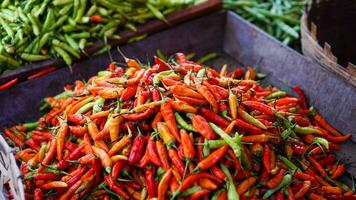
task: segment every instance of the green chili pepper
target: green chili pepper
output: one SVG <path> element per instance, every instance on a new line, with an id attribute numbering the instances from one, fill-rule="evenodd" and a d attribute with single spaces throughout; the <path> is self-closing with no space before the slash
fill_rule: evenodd
<path id="1" fill-rule="evenodd" d="M 313 144 L 316 144 L 324 146 L 326 150 L 329 150 L 329 144 L 328 140 L 327 140 L 324 138 L 319 137 L 315 137 L 314 139 L 313 137 Z"/>
<path id="2" fill-rule="evenodd" d="M 201 58 L 196 62 L 199 64 L 203 64 L 210 60 L 217 58 L 219 55 L 215 53 L 210 53 L 206 55 Z"/>
<path id="3" fill-rule="evenodd" d="M 24 53 L 22 53 L 20 57 L 25 60 L 33 62 L 33 61 L 37 61 L 46 60 L 50 57 L 49 56 L 43 55 L 35 55 Z"/>
<path id="4" fill-rule="evenodd" d="M 238 141 L 237 141 L 232 138 L 226 133 L 216 125 L 210 122 L 209 124 L 214 131 L 215 132 L 231 147 L 238 159 L 241 155 L 242 154 L 242 150 L 239 144 L 240 144 L 240 138 L 238 134 L 235 136 L 239 138 Z"/>
<path id="5" fill-rule="evenodd" d="M 54 99 L 60 99 L 67 98 L 73 96 L 73 91 L 71 90 L 65 90 L 65 91 L 55 96 L 54 95 Z"/>
<path id="6" fill-rule="evenodd" d="M 89 103 L 88 103 L 80 108 L 76 113 L 77 114 L 81 114 L 85 113 L 91 109 L 92 109 L 95 104 L 95 102 L 91 102 Z"/>
<path id="7" fill-rule="evenodd" d="M 301 127 L 298 125 L 297 124 L 294 128 L 294 130 L 296 133 L 303 134 L 323 134 L 320 130 L 308 127 Z"/>
<path id="8" fill-rule="evenodd" d="M 105 98 L 99 97 L 101 98 L 98 98 L 95 102 L 94 106 L 93 107 L 93 114 L 100 112 L 101 112 L 104 106 L 105 102 Z"/>
<path id="9" fill-rule="evenodd" d="M 187 123 L 179 114 L 180 113 L 175 112 L 175 116 L 178 123 L 183 128 L 189 131 L 196 132 L 198 131 L 193 127 L 193 125 Z"/>
<path id="10" fill-rule="evenodd" d="M 71 65 L 72 64 L 72 60 L 69 54 L 62 49 L 58 47 L 53 47 L 53 48 L 63 59 L 67 65 Z"/>
<path id="11" fill-rule="evenodd" d="M 158 85 L 159 83 L 163 78 L 163 77 L 171 74 L 175 72 L 172 70 L 166 70 L 168 71 L 164 71 L 160 72 L 153 77 L 153 83 L 154 85 Z"/>
<path id="12" fill-rule="evenodd" d="M 275 92 L 274 92 L 266 97 L 265 99 L 273 99 L 283 97 L 287 95 L 287 93 L 283 91 L 277 91 Z"/>
<path id="13" fill-rule="evenodd" d="M 212 197 L 211 196 L 211 200 L 218 200 L 219 195 L 225 190 L 223 189 L 219 189 L 221 190 L 216 191 Z"/>
<path id="14" fill-rule="evenodd" d="M 210 147 L 207 139 L 204 140 L 203 153 L 204 157 L 207 157 L 210 153 Z"/>
<path id="15" fill-rule="evenodd" d="M 287 158 L 283 156 L 279 156 L 279 157 L 282 161 L 289 169 L 293 170 L 297 170 L 299 168 Z"/>
<path id="16" fill-rule="evenodd" d="M 39 122 L 37 121 L 33 122 L 30 122 L 22 124 L 22 127 L 23 125 L 26 129 L 28 131 L 32 130 L 38 126 L 39 126 Z"/>
<path id="17" fill-rule="evenodd" d="M 269 190 L 263 195 L 263 199 L 268 199 L 270 197 L 276 192 L 284 187 L 285 187 L 292 183 L 293 179 L 291 174 L 285 174 L 280 184 L 275 188 Z"/>
<path id="18" fill-rule="evenodd" d="M 263 129 L 267 129 L 267 127 L 261 122 L 252 116 L 250 115 L 246 112 L 242 110 L 241 109 L 240 116 L 248 122 L 254 125 Z"/>
<path id="19" fill-rule="evenodd" d="M 181 196 L 186 197 L 187 197 L 195 193 L 196 192 L 201 190 L 203 188 L 199 186 L 194 186 L 190 188 L 181 193 Z"/>
<path id="20" fill-rule="evenodd" d="M 238 200 L 240 199 L 239 195 L 236 190 L 235 183 L 234 185 L 233 179 L 228 169 L 225 165 L 221 164 L 221 168 L 224 172 L 227 178 L 227 199 L 230 200 Z"/>

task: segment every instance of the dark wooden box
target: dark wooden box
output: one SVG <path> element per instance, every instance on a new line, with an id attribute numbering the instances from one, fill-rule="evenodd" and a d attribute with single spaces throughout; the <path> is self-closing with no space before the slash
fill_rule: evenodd
<path id="1" fill-rule="evenodd" d="M 336 128 L 345 133 L 354 132 L 356 123 L 356 89 L 346 81 L 321 67 L 316 63 L 282 44 L 235 14 L 225 11 L 220 11 L 179 25 L 164 31 L 156 33 L 139 42 L 121 46 L 121 50 L 129 57 L 135 57 L 145 62 L 155 54 L 157 48 L 161 50 L 168 56 L 176 52 L 195 52 L 199 56 L 212 52 L 217 52 L 223 55 L 210 63 L 219 68 L 226 62 L 232 68 L 236 66 L 254 66 L 261 72 L 267 74 L 269 83 L 292 93 L 285 83 L 300 86 L 305 92 L 311 105 L 316 106 L 319 110 Z M 36 120 L 40 115 L 39 108 L 41 100 L 45 97 L 57 94 L 62 91 L 65 85 L 79 79 L 85 80 L 94 75 L 98 71 L 106 68 L 110 61 L 109 56 L 106 54 L 95 57 L 91 57 L 74 65 L 72 74 L 68 68 L 62 68 L 45 76 L 34 80 L 23 82 L 10 89 L 0 93 L 0 127 L 22 122 Z M 352 142 L 343 144 L 342 157 L 351 160 L 356 160 L 356 155 L 351 152 L 356 149 Z M 115 49 L 111 53 L 114 60 L 123 61 Z M 350 167 L 349 172 L 355 175 L 356 169 Z"/>

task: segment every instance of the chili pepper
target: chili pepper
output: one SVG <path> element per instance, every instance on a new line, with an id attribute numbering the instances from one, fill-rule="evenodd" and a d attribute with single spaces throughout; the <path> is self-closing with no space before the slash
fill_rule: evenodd
<path id="1" fill-rule="evenodd" d="M 65 140 L 67 136 L 68 132 L 68 124 L 64 121 L 61 120 L 60 123 L 60 127 L 57 133 L 57 158 L 58 160 L 62 160 L 63 156 L 63 151 Z"/>
<path id="2" fill-rule="evenodd" d="M 200 198 L 210 193 L 210 190 L 206 189 L 201 189 L 203 190 L 200 190 L 192 194 L 190 197 L 191 200 L 195 200 L 202 199 Z"/>
<path id="3" fill-rule="evenodd" d="M 243 182 L 238 185 L 237 189 L 237 193 L 240 195 L 246 194 L 245 193 L 250 187 L 254 185 L 257 180 L 255 177 L 250 177 L 246 179 Z"/>
<path id="4" fill-rule="evenodd" d="M 310 112 L 313 116 L 313 119 L 324 128 L 329 131 L 332 135 L 337 136 L 341 136 L 342 134 L 334 128 L 327 122 L 325 118 L 320 115 L 316 109 L 312 107 L 310 110 Z"/>
<path id="5" fill-rule="evenodd" d="M 185 102 L 181 101 L 174 101 L 171 99 L 166 100 L 169 102 L 174 109 L 175 110 L 183 112 L 194 113 L 198 112 L 196 111 L 198 110 L 194 107 Z"/>
<path id="6" fill-rule="evenodd" d="M 42 162 L 40 167 L 38 169 L 39 173 L 40 172 L 44 169 L 46 165 L 48 165 L 52 159 L 56 154 L 57 146 L 57 142 L 55 138 L 50 141 L 49 148 Z"/>
<path id="7" fill-rule="evenodd" d="M 66 180 L 66 184 L 69 186 L 67 187 L 72 187 L 77 184 L 76 183 L 80 181 L 81 177 L 87 172 L 88 172 L 88 169 L 85 167 L 81 167 L 83 168 L 79 168 L 81 169 L 67 181 Z M 75 189 L 75 190 L 76 191 L 78 188 Z M 75 187 L 73 188 L 77 187 L 76 185 Z"/>
<path id="8" fill-rule="evenodd" d="M 158 186 L 158 192 L 157 199 L 160 200 L 164 200 L 165 198 L 166 193 L 168 189 L 170 179 L 171 179 L 172 174 L 172 170 L 170 169 L 168 169 L 163 176 Z"/>
<path id="9" fill-rule="evenodd" d="M 180 132 L 180 134 L 182 142 L 184 157 L 189 160 L 190 160 L 194 159 L 195 155 L 195 151 L 194 146 L 192 139 L 184 129 L 181 129 Z"/>
<path id="10" fill-rule="evenodd" d="M 161 166 L 161 162 L 157 154 L 156 144 L 154 140 L 149 139 L 148 142 L 147 147 L 149 158 L 156 166 Z"/>
<path id="11" fill-rule="evenodd" d="M 122 187 L 122 186 L 117 185 L 113 179 L 111 178 L 109 174 L 104 177 L 105 178 L 105 182 L 107 183 L 110 188 L 111 189 L 116 193 L 121 196 L 125 199 L 129 199 L 130 197 L 124 190 Z"/>
<path id="12" fill-rule="evenodd" d="M 156 146 L 158 155 L 162 164 L 163 169 L 166 171 L 170 168 L 170 165 L 168 161 L 168 154 L 165 147 L 161 141 L 162 140 L 158 140 L 157 142 L 156 140 Z"/>
<path id="13" fill-rule="evenodd" d="M 97 147 L 93 146 L 92 147 L 92 148 L 95 154 L 99 157 L 102 164 L 102 165 L 107 173 L 110 173 L 111 172 L 112 162 L 108 154 L 103 150 Z"/>
<path id="14" fill-rule="evenodd" d="M 179 157 L 178 158 L 178 154 L 177 151 L 172 148 L 171 147 L 168 151 L 168 154 L 171 160 L 174 165 L 178 170 L 180 174 L 184 174 L 185 168 L 183 163 Z"/>
<path id="15" fill-rule="evenodd" d="M 285 174 L 281 182 L 276 188 L 270 189 L 263 195 L 263 199 L 267 199 L 268 198 L 276 192 L 282 188 L 287 186 L 291 183 L 293 179 L 291 175 L 289 174 Z"/>
<path id="16" fill-rule="evenodd" d="M 115 143 L 109 151 L 109 153 L 108 151 L 109 156 L 113 156 L 114 155 L 118 152 L 124 147 L 131 141 L 130 136 L 126 135 L 124 135 L 120 140 Z"/>
<path id="17" fill-rule="evenodd" d="M 303 185 L 300 189 L 295 195 L 295 198 L 299 199 L 300 198 L 301 198 L 308 192 L 311 187 L 311 182 L 309 181 L 305 181 L 304 180 Z"/>
<path id="18" fill-rule="evenodd" d="M 237 134 L 236 137 L 239 140 L 235 140 L 232 138 L 217 126 L 215 124 L 211 123 L 209 123 L 209 124 L 214 131 L 215 132 L 231 147 L 237 157 L 240 158 L 240 157 L 242 153 L 241 147 L 239 146 L 240 144 L 239 137 Z"/>
<path id="19" fill-rule="evenodd" d="M 267 129 L 267 127 L 261 122 L 250 115 L 239 107 L 237 110 L 238 114 L 246 121 L 253 125 L 254 125 L 262 129 Z"/>
<path id="20" fill-rule="evenodd" d="M 13 86 L 17 83 L 19 79 L 17 78 L 15 78 L 1 85 L 0 86 L 0 91 L 3 91 Z"/>
<path id="21" fill-rule="evenodd" d="M 17 137 L 16 136 L 16 135 L 9 130 L 8 129 L 4 129 L 4 132 L 9 139 L 14 142 L 16 146 L 21 147 L 25 145 L 24 141 L 21 139 Z"/>
<path id="22" fill-rule="evenodd" d="M 285 171 L 284 169 L 281 169 L 278 174 L 273 177 L 268 181 L 266 185 L 271 189 L 277 187 L 279 185 L 283 178 Z"/>
<path id="23" fill-rule="evenodd" d="M 312 176 L 308 174 L 302 172 L 298 170 L 296 172 L 295 170 L 294 177 L 295 178 L 303 180 L 307 180 L 312 181 L 315 179 L 314 176 Z"/>
<path id="24" fill-rule="evenodd" d="M 68 185 L 64 182 L 58 181 L 53 181 L 48 183 L 47 183 L 43 185 L 42 186 L 43 189 L 46 190 L 52 189 L 55 188 L 66 188 L 67 186 Z"/>
<path id="25" fill-rule="evenodd" d="M 174 95 L 174 96 L 177 100 L 185 102 L 191 105 L 202 105 L 206 104 L 206 101 L 204 100 L 193 98 L 184 96 L 180 96 Z"/>
<path id="26" fill-rule="evenodd" d="M 214 97 L 215 96 L 211 94 L 211 93 L 206 86 L 199 84 L 197 84 L 198 82 L 196 81 L 196 88 L 197 90 L 209 103 L 211 105 L 214 112 L 217 113 L 219 109 L 218 105 Z"/>
<path id="27" fill-rule="evenodd" d="M 236 123 L 236 127 L 237 126 L 243 130 L 244 130 L 253 134 L 263 134 L 264 132 L 259 128 L 255 126 L 245 122 L 245 121 L 239 119 L 235 119 Z"/>
<path id="28" fill-rule="evenodd" d="M 149 197 L 152 198 L 156 197 L 157 196 L 156 183 L 154 179 L 154 174 L 152 170 L 148 169 L 146 169 L 145 172 L 145 176 L 146 184 L 148 191 Z"/>
<path id="29" fill-rule="evenodd" d="M 230 90 L 228 99 L 231 115 L 233 119 L 236 119 L 237 117 L 237 113 L 238 103 L 236 95 L 232 93 L 232 90 L 231 92 Z"/>
<path id="30" fill-rule="evenodd" d="M 204 170 L 208 169 L 217 163 L 225 154 L 229 147 L 228 145 L 225 145 L 223 146 L 211 153 L 208 157 L 203 160 L 199 162 L 196 169 Z"/>
<path id="31" fill-rule="evenodd" d="M 318 170 L 321 176 L 324 177 L 327 175 L 325 171 L 322 166 L 318 163 L 318 161 L 313 158 L 314 157 L 309 156 L 307 157 L 310 162 L 312 165 L 314 167 Z"/>
<path id="32" fill-rule="evenodd" d="M 189 124 L 176 112 L 175 111 L 175 116 L 177 121 L 180 126 L 181 126 L 185 129 L 189 131 L 198 132 L 194 127 L 193 125 Z"/>
<path id="33" fill-rule="evenodd" d="M 180 142 L 179 132 L 177 126 L 176 120 L 174 114 L 174 112 L 171 105 L 167 102 L 161 105 L 161 113 L 163 118 L 167 124 L 168 128 L 173 136 Z"/>
<path id="34" fill-rule="evenodd" d="M 204 99 L 204 96 L 185 85 L 179 84 L 177 85 L 173 85 L 175 86 L 170 87 L 170 90 L 173 94 L 181 96 L 185 96 L 198 99 Z"/>
<path id="35" fill-rule="evenodd" d="M 143 155 L 144 153 L 147 141 L 147 138 L 145 136 L 141 135 L 141 132 L 139 132 L 139 134 L 133 141 L 133 142 L 129 158 L 129 160 L 128 160 L 130 164 L 134 164 L 138 162 Z"/>
<path id="36" fill-rule="evenodd" d="M 341 188 L 340 187 L 326 186 L 322 186 L 322 190 L 326 193 L 333 194 L 337 194 L 341 195 L 343 192 Z"/>
<path id="37" fill-rule="evenodd" d="M 293 90 L 297 93 L 300 99 L 301 103 L 303 109 L 307 109 L 308 107 L 307 100 L 303 91 L 300 87 L 295 85 L 294 87 L 293 85 Z"/>
<path id="38" fill-rule="evenodd" d="M 297 166 L 285 157 L 281 156 L 279 156 L 279 158 L 289 169 L 293 170 L 297 170 L 298 168 Z"/>
<path id="39" fill-rule="evenodd" d="M 33 138 L 30 138 L 26 140 L 25 143 L 25 144 L 29 146 L 33 149 L 37 150 L 38 152 L 40 150 L 40 146 L 36 141 L 35 142 Z"/>
<path id="40" fill-rule="evenodd" d="M 341 136 L 332 136 L 328 135 L 322 136 L 326 139 L 331 142 L 339 143 L 344 142 L 346 141 L 352 137 L 352 134 L 351 133 Z"/>
<path id="41" fill-rule="evenodd" d="M 263 153 L 263 157 L 262 159 L 263 165 L 265 169 L 268 173 L 271 173 L 271 167 L 270 156 L 271 152 L 270 154 L 271 151 L 270 148 L 268 144 L 264 145 Z"/>
<path id="42" fill-rule="evenodd" d="M 78 181 L 71 186 L 60 198 L 59 200 L 65 200 L 69 199 L 74 195 L 76 190 L 81 186 L 82 182 L 80 179 L 79 181 Z"/>
<path id="43" fill-rule="evenodd" d="M 215 137 L 215 135 L 212 129 L 209 125 L 207 121 L 202 116 L 198 115 L 194 115 L 192 119 L 192 123 L 195 129 L 198 130 L 201 135 L 205 138 L 209 140 L 214 139 Z"/>
<path id="44" fill-rule="evenodd" d="M 229 126 L 230 122 L 223 118 L 217 114 L 211 111 L 210 110 L 203 107 L 199 109 L 200 114 L 205 118 L 210 121 L 220 126 L 226 127 Z"/>
<path id="45" fill-rule="evenodd" d="M 264 113 L 268 115 L 274 115 L 275 111 L 274 109 L 269 106 L 264 104 L 260 102 L 254 101 L 244 101 L 243 104 L 244 105 L 251 109 L 256 110 L 257 110 Z"/>
<path id="46" fill-rule="evenodd" d="M 343 175 L 345 171 L 345 166 L 342 164 L 339 165 L 338 164 L 336 169 L 330 177 L 330 178 L 335 179 L 336 179 Z"/>
<path id="47" fill-rule="evenodd" d="M 233 179 L 228 169 L 222 164 L 221 163 L 221 167 L 225 174 L 227 178 L 227 199 L 230 200 L 235 199 L 239 200 L 240 199 L 239 194 L 236 189 L 234 184 Z"/>

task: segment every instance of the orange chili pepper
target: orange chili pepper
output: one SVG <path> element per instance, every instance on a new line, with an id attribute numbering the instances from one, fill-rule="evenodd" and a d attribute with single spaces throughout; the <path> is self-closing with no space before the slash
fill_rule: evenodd
<path id="1" fill-rule="evenodd" d="M 184 129 L 182 129 L 181 128 L 180 133 L 183 149 L 184 157 L 189 160 L 190 160 L 194 159 L 195 153 L 195 151 L 193 141 L 192 139 Z"/>
<path id="2" fill-rule="evenodd" d="M 213 94 L 211 94 L 211 93 L 206 86 L 199 84 L 196 84 L 196 88 L 199 93 L 207 100 L 212 107 L 212 110 L 216 113 L 218 112 L 219 108 L 219 107 L 216 100 L 215 99 Z M 200 82 L 198 81 L 196 81 L 196 83 Z"/>
<path id="3" fill-rule="evenodd" d="M 179 132 L 177 126 L 177 124 L 173 109 L 171 105 L 167 102 L 163 104 L 162 104 L 160 109 L 162 116 L 164 120 L 167 124 L 168 129 L 169 129 L 171 134 L 180 142 Z"/>
<path id="4" fill-rule="evenodd" d="M 170 169 L 168 169 L 162 177 L 162 178 L 158 186 L 158 194 L 157 199 L 160 200 L 164 200 L 167 198 L 165 198 L 168 188 L 169 184 L 172 174 L 172 170 Z"/>
<path id="5" fill-rule="evenodd" d="M 110 173 L 111 172 L 112 162 L 108 154 L 103 150 L 97 147 L 93 146 L 92 147 L 92 148 L 94 152 L 99 158 L 102 164 L 102 165 L 106 172 Z"/>
<path id="6" fill-rule="evenodd" d="M 170 168 L 170 165 L 168 159 L 168 154 L 166 149 L 161 140 L 157 140 L 159 141 L 156 141 L 156 146 L 158 155 L 162 164 L 162 168 L 166 171 Z"/>
<path id="7" fill-rule="evenodd" d="M 207 157 L 203 160 L 199 162 L 196 169 L 199 169 L 204 170 L 208 169 L 217 163 L 225 154 L 229 148 L 229 145 L 226 144 L 213 152 Z"/>
<path id="8" fill-rule="evenodd" d="M 250 187 L 254 185 L 257 180 L 255 177 L 250 177 L 246 179 L 237 186 L 237 191 L 239 195 L 241 195 L 245 193 L 246 193 L 246 192 Z"/>
<path id="9" fill-rule="evenodd" d="M 181 101 L 177 100 L 179 101 L 173 101 L 172 99 L 168 99 L 168 101 L 172 106 L 175 109 L 173 110 L 184 112 L 192 113 L 196 113 L 197 111 L 197 109 L 189 104 L 185 102 Z"/>
<path id="10" fill-rule="evenodd" d="M 58 160 L 62 160 L 63 156 L 63 153 L 64 143 L 68 133 L 68 125 L 65 121 L 60 119 L 60 127 L 57 132 L 57 158 Z"/>

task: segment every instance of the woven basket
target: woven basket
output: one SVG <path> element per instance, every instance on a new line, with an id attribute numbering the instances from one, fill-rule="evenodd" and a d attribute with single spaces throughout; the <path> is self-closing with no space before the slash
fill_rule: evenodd
<path id="1" fill-rule="evenodd" d="M 12 148 L 7 144 L 7 143 L 4 138 L 0 135 L 0 199 L 9 200 L 13 199 L 16 200 L 24 200 L 24 190 L 21 175 L 21 173 L 18 167 L 13 153 L 17 150 Z M 8 195 L 11 194 L 13 195 Z"/>
<path id="2" fill-rule="evenodd" d="M 328 70 L 342 77 L 356 87 L 356 66 L 352 63 L 356 63 L 356 39 L 355 35 L 356 27 L 354 20 L 356 17 L 356 1 L 344 0 L 313 0 L 312 3 L 307 6 L 301 20 L 301 32 L 302 50 L 305 55 L 313 59 Z"/>

